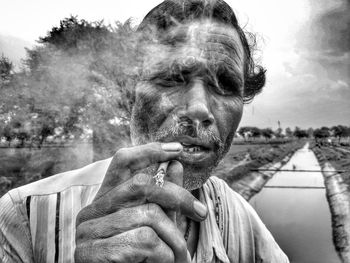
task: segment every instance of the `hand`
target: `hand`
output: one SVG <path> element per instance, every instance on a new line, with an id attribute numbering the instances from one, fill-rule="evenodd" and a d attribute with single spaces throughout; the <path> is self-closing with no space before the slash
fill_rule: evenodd
<path id="1" fill-rule="evenodd" d="M 157 163 L 174 160 L 179 156 L 182 148 L 178 143 L 163 144 L 157 143 L 153 143 L 145 145 L 123 149 L 117 152 L 112 161 L 100 189 L 92 203 L 79 212 L 77 219 L 75 262 L 190 262 L 190 258 L 183 235 L 176 225 L 165 213 L 171 211 L 178 211 L 194 220 L 200 221 L 206 218 L 207 208 L 195 198 L 186 190 L 173 182 L 165 181 L 162 188 L 155 185 L 152 175 L 136 171 Z M 173 161 L 168 170 L 172 178 L 182 178 L 182 167 L 179 162 Z"/>

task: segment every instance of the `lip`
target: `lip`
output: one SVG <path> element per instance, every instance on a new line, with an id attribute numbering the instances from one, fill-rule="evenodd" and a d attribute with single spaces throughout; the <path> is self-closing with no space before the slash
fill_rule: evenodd
<path id="1" fill-rule="evenodd" d="M 164 142 L 178 142 L 182 144 L 182 145 L 187 144 L 195 146 L 200 146 L 202 150 L 194 152 L 182 151 L 179 157 L 179 161 L 183 163 L 184 164 L 200 166 L 209 166 L 214 161 L 215 157 L 214 149 L 214 145 L 207 143 L 204 142 L 196 138 L 194 138 L 187 136 L 181 136 L 177 137 L 169 138 L 164 139 Z"/>
<path id="2" fill-rule="evenodd" d="M 202 151 L 191 153 L 184 151 L 182 151 L 179 157 L 179 161 L 184 164 L 190 165 L 201 166 L 209 166 L 213 163 L 215 156 L 214 152 L 213 151 L 205 150 L 203 151 Z"/>
<path id="3" fill-rule="evenodd" d="M 195 138 L 188 136 L 177 136 L 179 137 L 168 138 L 163 141 L 166 142 L 179 142 L 182 144 L 188 144 L 196 146 L 199 146 L 205 149 L 206 150 L 211 151 L 214 149 L 214 145 L 207 143 L 202 141 L 197 138 Z"/>

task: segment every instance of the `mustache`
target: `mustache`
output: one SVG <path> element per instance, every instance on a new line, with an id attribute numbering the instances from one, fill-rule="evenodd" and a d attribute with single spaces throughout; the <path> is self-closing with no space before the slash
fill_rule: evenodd
<path id="1" fill-rule="evenodd" d="M 161 141 L 167 138 L 184 136 L 188 136 L 199 140 L 205 143 L 214 145 L 214 149 L 218 152 L 222 152 L 224 148 L 224 144 L 220 138 L 214 132 L 199 125 L 196 125 L 189 123 L 180 122 L 160 129 L 151 135 L 153 141 Z"/>

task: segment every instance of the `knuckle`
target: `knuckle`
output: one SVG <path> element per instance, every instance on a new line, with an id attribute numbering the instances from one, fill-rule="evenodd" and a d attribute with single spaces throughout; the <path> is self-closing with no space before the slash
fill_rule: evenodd
<path id="1" fill-rule="evenodd" d="M 83 241 L 87 240 L 94 235 L 94 227 L 93 229 L 94 222 L 84 221 L 86 222 L 84 222 L 77 226 L 76 231 L 76 242 L 79 243 L 83 242 Z"/>
<path id="2" fill-rule="evenodd" d="M 156 163 L 159 161 L 159 157 L 163 152 L 162 147 L 161 149 L 161 144 L 158 142 L 153 142 L 146 145 L 148 146 L 144 148 L 145 154 L 147 154 L 148 158 L 151 163 Z"/>
<path id="3" fill-rule="evenodd" d="M 149 150 L 149 154 L 151 163 L 155 163 L 159 162 L 159 159 L 162 153 L 162 151 L 160 145 L 156 144 L 155 147 L 154 147 Z"/>
<path id="4" fill-rule="evenodd" d="M 128 148 L 123 148 L 119 149 L 114 155 L 114 158 L 117 164 L 123 164 L 127 158 L 128 154 Z"/>
<path id="5" fill-rule="evenodd" d="M 82 213 L 81 215 L 82 211 L 81 211 L 77 214 L 76 221 L 76 227 L 80 225 L 81 224 L 83 220 L 82 219 Z"/>
<path id="6" fill-rule="evenodd" d="M 95 214 L 94 211 L 96 207 L 95 203 L 91 203 L 91 204 L 85 207 L 81 210 L 79 212 L 76 218 L 76 226 L 77 226 L 93 218 Z"/>
<path id="7" fill-rule="evenodd" d="M 74 252 L 74 260 L 76 263 L 85 262 L 91 262 L 92 258 L 89 254 L 90 249 L 87 248 L 89 247 L 85 244 L 77 244 L 77 245 Z"/>
<path id="8" fill-rule="evenodd" d="M 149 249 L 155 249 L 161 244 L 160 239 L 155 231 L 150 227 L 145 226 L 140 228 L 137 234 L 137 241 L 143 246 Z"/>
<path id="9" fill-rule="evenodd" d="M 184 238 L 181 238 L 178 242 L 178 248 L 181 253 L 187 253 L 187 243 Z"/>
<path id="10" fill-rule="evenodd" d="M 162 209 L 157 204 L 153 203 L 147 203 L 145 207 L 145 214 L 147 218 L 151 220 L 158 219 L 159 219 L 162 213 Z"/>
<path id="11" fill-rule="evenodd" d="M 132 177 L 132 182 L 131 186 L 133 191 L 138 192 L 144 193 L 147 191 L 145 191 L 148 185 L 150 184 L 151 180 L 151 176 L 144 173 L 138 173 Z"/>
<path id="12" fill-rule="evenodd" d="M 173 160 L 172 162 L 172 166 L 173 164 L 176 168 L 178 172 L 179 173 L 183 174 L 184 170 L 182 163 L 176 160 Z"/>
<path id="13" fill-rule="evenodd" d="M 155 254 L 159 255 L 160 258 L 162 258 L 162 262 L 165 263 L 174 263 L 175 261 L 175 257 L 173 252 L 165 243 L 161 243 L 163 244 L 159 246 L 155 249 Z"/>
<path id="14" fill-rule="evenodd" d="M 153 149 L 159 151 L 157 150 L 161 150 L 161 143 L 159 142 L 151 142 L 150 144 L 149 142 L 150 149 Z"/>
<path id="15" fill-rule="evenodd" d="M 76 243 L 79 244 L 83 241 L 81 240 L 85 240 L 86 235 L 85 226 L 84 228 L 84 223 L 83 223 L 79 225 L 78 225 L 76 229 Z"/>
<path id="16" fill-rule="evenodd" d="M 78 226 L 84 222 L 86 220 L 87 216 L 87 212 L 88 208 L 86 206 L 85 208 L 81 210 L 78 214 L 76 218 L 76 226 Z"/>

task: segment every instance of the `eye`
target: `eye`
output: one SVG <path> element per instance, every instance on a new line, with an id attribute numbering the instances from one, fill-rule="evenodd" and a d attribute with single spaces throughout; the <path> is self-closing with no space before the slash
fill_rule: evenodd
<path id="1" fill-rule="evenodd" d="M 217 90 L 219 94 L 226 96 L 241 95 L 241 90 L 240 86 L 237 82 L 234 76 L 230 74 L 219 74 L 217 80 Z"/>
<path id="2" fill-rule="evenodd" d="M 172 75 L 160 76 L 156 77 L 152 79 L 152 82 L 157 85 L 164 87 L 173 87 L 183 85 L 187 82 L 181 74 L 170 74 Z"/>

